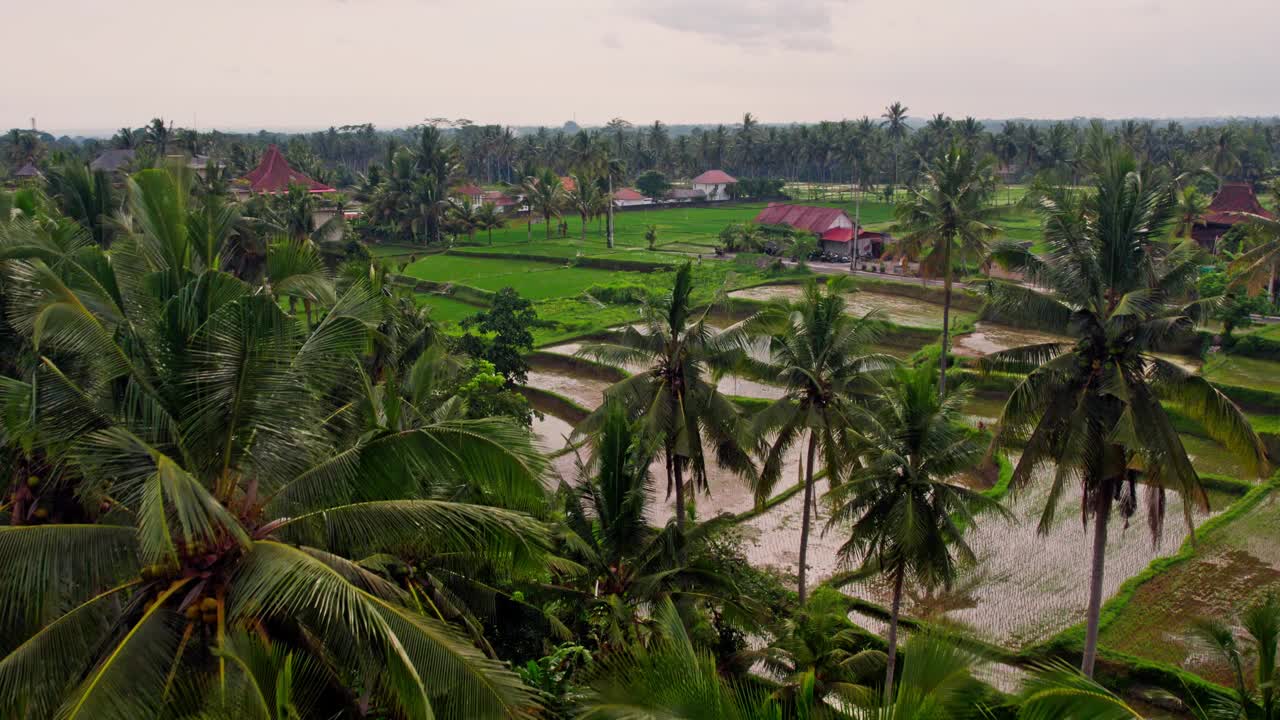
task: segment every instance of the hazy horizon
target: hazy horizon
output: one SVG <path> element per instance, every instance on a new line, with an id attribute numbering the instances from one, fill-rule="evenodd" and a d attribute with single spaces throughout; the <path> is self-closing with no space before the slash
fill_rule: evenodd
<path id="1" fill-rule="evenodd" d="M 99 134 L 159 117 L 203 129 L 299 131 L 369 121 L 382 128 L 407 127 L 431 117 L 467 118 L 479 123 L 557 127 L 571 119 L 590 127 L 620 116 L 634 123 L 731 124 L 748 111 L 767 124 L 878 116 L 889 102 L 901 100 L 916 118 L 942 112 L 954 117 L 1050 119 L 1268 117 L 1280 114 L 1280 99 L 1266 81 L 1280 72 L 1280 46 L 1272 37 L 1280 22 L 1280 2 L 1244 0 L 1207 7 L 1191 0 L 1084 0 L 1068 5 L 1009 0 L 893 6 L 857 0 L 709 0 L 696 6 L 660 0 L 642 5 L 611 0 L 588 3 L 554 2 L 535 7 L 506 0 L 478 4 L 446 0 L 231 0 L 209 7 L 153 0 L 53 0 L 10 7 L 9 57 L 32 59 L 10 75 L 0 99 L 0 127 L 28 127 L 33 116 L 40 130 L 57 134 Z"/>

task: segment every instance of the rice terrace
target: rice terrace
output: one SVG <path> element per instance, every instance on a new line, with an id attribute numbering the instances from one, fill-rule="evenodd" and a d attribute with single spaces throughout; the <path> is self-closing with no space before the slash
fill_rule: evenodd
<path id="1" fill-rule="evenodd" d="M 828 0 L 726 4 L 399 3 L 260 4 L 253 15 L 122 0 L 108 14 L 70 0 L 12 8 L 11 80 L 1 104 L 0 259 L 0 720 L 415 720 L 428 718 L 559 720 L 1280 720 L 1280 105 L 1260 90 L 1280 69 L 1273 36 L 1280 9 L 1256 2 L 1210 9 L 1175 0 L 1113 4 L 1105 28 L 1080 7 L 1038 8 L 1034 20 L 988 2 L 903 9 Z M 1186 40 L 1208 33 L 1251 51 L 1246 60 Z M 97 78 L 122 72 L 140 80 L 106 90 Z"/>

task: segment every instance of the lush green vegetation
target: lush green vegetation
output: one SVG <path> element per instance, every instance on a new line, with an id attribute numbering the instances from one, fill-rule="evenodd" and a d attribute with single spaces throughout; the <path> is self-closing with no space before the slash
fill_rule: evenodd
<path id="1" fill-rule="evenodd" d="M 470 133 L 418 129 L 358 183 L 366 219 L 317 223 L 318 200 L 299 190 L 236 201 L 218 170 L 199 182 L 182 166 L 141 169 L 116 184 L 69 156 L 40 183 L 0 196 L 0 460 L 7 469 L 0 518 L 0 716 L 7 718 L 784 718 L 1129 718 L 1142 711 L 1123 699 L 1152 684 L 1185 700 L 1187 716 L 1271 719 L 1280 615 L 1274 483 L 1253 485 L 1277 426 L 1280 387 L 1265 345 L 1242 332 L 1197 367 L 1165 352 L 1210 346 L 1191 319 L 1203 305 L 1230 331 L 1276 248 L 1267 235 L 1227 263 L 1170 239 L 1188 197 L 1131 128 L 1112 136 L 1014 130 L 986 164 L 980 125 L 939 119 L 913 134 L 896 104 L 880 126 L 831 124 L 821 137 L 883 141 L 879 149 L 848 150 L 826 165 L 774 158 L 751 115 L 719 151 L 756 172 L 824 180 L 843 162 L 865 181 L 910 185 L 858 203 L 864 224 L 899 232 L 903 252 L 948 278 L 945 287 L 875 277 L 825 281 L 756 253 L 758 203 L 606 213 L 603 188 L 641 175 L 650 196 L 716 148 L 664 147 L 661 124 L 641 136 L 656 149 L 625 170 L 602 133 L 571 153 L 537 147 L 520 173 L 463 142 Z M 1054 531 L 1076 495 L 1094 540 L 1018 563 L 1086 567 L 1089 603 L 1028 648 L 957 631 L 950 617 L 1008 578 L 987 562 L 1024 519 L 1028 491 L 1043 535 Z M 1126 539 L 1108 531 L 1145 509 L 1152 538 L 1165 538 L 1166 496 L 1188 507 L 1207 503 L 1219 512 L 1176 550 L 1104 594 L 1103 569 Z M 447 195 L 476 166 L 528 199 L 535 225 Z M 990 259 L 1033 280 L 952 287 L 954 271 Z M 544 454 L 535 408 L 574 426 L 568 445 Z M 1049 174 L 1029 188 L 999 188 L 994 171 L 1015 162 Z M 850 190 L 810 183 L 785 190 L 852 209 Z M 1227 137 L 1211 158 L 1223 173 L 1247 171 Z M 145 132 L 147 153 L 164 157 L 171 131 L 159 122 Z M 803 260 L 812 237 L 776 234 L 782 253 Z M 985 662 L 1019 666 L 1022 678 L 995 688 Z M 378 146 L 371 127 L 341 139 L 349 151 Z M 760 177 L 747 184 L 753 197 L 776 192 L 782 182 Z M 1205 140 L 1168 129 L 1166 141 L 1195 148 Z M 574 359 L 533 348 L 570 340 Z M 742 243 L 734 260 L 713 256 L 727 241 Z M 764 545 L 788 567 L 755 562 Z M 25 135 L 5 145 L 37 153 Z M 1079 148 L 1074 163 L 1048 149 Z M 1023 611 L 997 597 L 998 615 Z"/>

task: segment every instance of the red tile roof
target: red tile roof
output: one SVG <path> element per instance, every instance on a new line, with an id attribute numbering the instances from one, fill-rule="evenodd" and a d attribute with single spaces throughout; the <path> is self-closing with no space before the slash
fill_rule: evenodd
<path id="1" fill-rule="evenodd" d="M 695 184 L 732 184 L 737 183 L 737 180 L 723 171 L 717 169 L 707 171 L 696 177 L 691 182 Z"/>
<path id="2" fill-rule="evenodd" d="M 473 184 L 467 184 L 453 189 L 453 194 L 465 196 L 473 198 L 482 196 L 485 193 L 483 189 Z"/>
<path id="3" fill-rule="evenodd" d="M 615 190 L 613 194 L 613 199 L 625 201 L 643 201 L 647 197 L 632 188 L 623 187 Z"/>
<path id="4" fill-rule="evenodd" d="M 572 176 L 564 176 L 560 178 L 563 188 L 567 192 L 573 192 L 576 188 L 576 183 Z"/>
<path id="5" fill-rule="evenodd" d="M 490 202 L 500 207 L 513 205 L 517 203 L 517 200 L 497 190 L 485 191 L 482 195 L 482 202 Z"/>
<path id="6" fill-rule="evenodd" d="M 771 203 L 755 217 L 756 224 L 771 225 L 784 225 L 817 233 L 824 233 L 831 229 L 840 217 L 848 218 L 846 211 L 835 208 Z"/>
<path id="7" fill-rule="evenodd" d="M 834 227 L 821 234 L 821 239 L 825 241 L 846 242 L 850 241 L 853 236 L 853 228 Z"/>
<path id="8" fill-rule="evenodd" d="M 249 190 L 256 193 L 274 194 L 287 192 L 291 185 L 303 185 L 310 193 L 331 193 L 337 191 L 291 168 L 277 146 L 272 143 L 262 157 L 258 166 L 239 180 L 247 185 Z"/>
<path id="9" fill-rule="evenodd" d="M 1224 183 L 1220 190 L 1214 197 L 1203 218 L 1204 223 L 1230 226 L 1245 220 L 1239 213 L 1250 213 L 1269 218 L 1276 217 L 1261 206 L 1250 183 Z"/>

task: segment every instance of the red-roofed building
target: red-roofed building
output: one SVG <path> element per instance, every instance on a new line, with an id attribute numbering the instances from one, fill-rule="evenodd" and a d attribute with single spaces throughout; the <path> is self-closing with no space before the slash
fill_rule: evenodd
<path id="1" fill-rule="evenodd" d="M 615 207 L 626 207 L 653 204 L 652 200 L 634 189 L 623 187 L 615 190 L 612 196 L 612 200 Z"/>
<path id="2" fill-rule="evenodd" d="M 569 176 L 564 176 L 560 178 L 563 189 L 567 192 L 574 192 L 576 189 L 576 183 L 573 177 Z"/>
<path id="3" fill-rule="evenodd" d="M 519 204 L 519 199 L 507 195 L 500 191 L 492 190 L 483 192 L 481 199 L 482 203 L 491 203 L 495 205 L 499 211 L 505 211 L 506 209 Z"/>
<path id="4" fill-rule="evenodd" d="M 1212 251 L 1216 251 L 1216 246 L 1220 237 L 1236 224 L 1246 221 L 1245 212 L 1271 219 L 1276 218 L 1273 214 L 1264 209 L 1258 200 L 1251 185 L 1247 183 L 1224 183 L 1214 198 L 1200 222 L 1192 228 L 1192 237 L 1202 246 Z"/>
<path id="5" fill-rule="evenodd" d="M 737 180 L 723 171 L 716 169 L 704 172 L 692 180 L 692 189 L 702 191 L 708 201 L 721 201 L 730 199 L 729 186 L 736 184 Z"/>
<path id="6" fill-rule="evenodd" d="M 242 193 L 273 194 L 286 193 L 291 185 L 301 185 L 311 193 L 335 193 L 335 189 L 317 181 L 291 168 L 278 147 L 272 143 L 267 149 L 256 168 L 236 181 L 234 190 Z"/>
<path id="7" fill-rule="evenodd" d="M 485 191 L 481 188 L 473 184 L 468 184 L 455 188 L 451 192 L 452 196 L 469 200 L 475 205 L 481 204 L 484 199 Z"/>
<path id="8" fill-rule="evenodd" d="M 821 250 L 850 256 L 850 245 L 855 245 L 858 257 L 880 256 L 886 237 L 882 234 L 860 229 L 857 235 L 857 242 L 853 244 L 854 236 L 854 223 L 845 211 L 837 208 L 776 203 L 771 203 L 754 218 L 756 223 L 762 225 L 784 226 L 813 233 L 821 240 Z"/>

